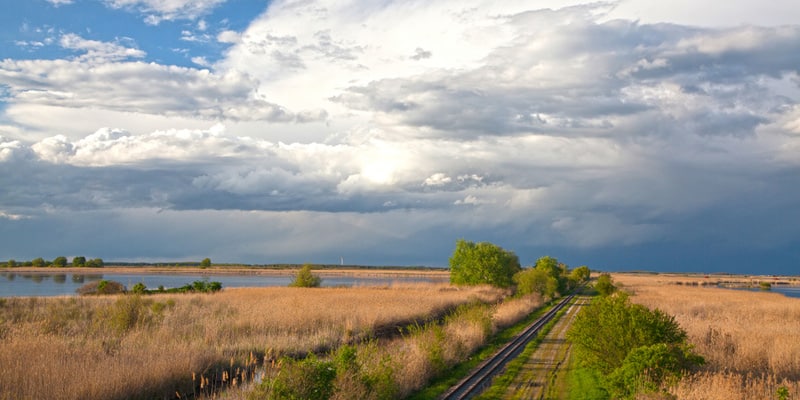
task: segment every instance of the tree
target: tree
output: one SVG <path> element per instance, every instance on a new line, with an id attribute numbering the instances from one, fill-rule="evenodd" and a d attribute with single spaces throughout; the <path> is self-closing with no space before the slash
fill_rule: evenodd
<path id="1" fill-rule="evenodd" d="M 10 259 L 7 261 L 7 265 L 9 268 L 13 268 L 17 266 L 17 264 L 15 260 L 14 259 Z"/>
<path id="2" fill-rule="evenodd" d="M 529 268 L 521 271 L 514 275 L 513 279 L 517 286 L 517 293 L 521 295 L 536 293 L 544 297 L 554 298 L 558 289 L 558 283 L 556 278 L 549 275 L 545 270 L 536 268 Z"/>
<path id="3" fill-rule="evenodd" d="M 611 276 L 607 273 L 603 273 L 598 277 L 597 281 L 594 286 L 595 288 L 601 296 L 607 296 L 616 291 L 616 287 L 613 283 Z"/>
<path id="4" fill-rule="evenodd" d="M 582 283 L 588 281 L 590 278 L 591 273 L 590 269 L 586 266 L 580 266 L 570 271 L 570 279 L 578 283 Z"/>
<path id="5" fill-rule="evenodd" d="M 321 278 L 311 273 L 311 265 L 305 264 L 298 272 L 293 282 L 291 282 L 289 286 L 294 287 L 319 287 L 321 284 Z"/>
<path id="6" fill-rule="evenodd" d="M 67 258 L 63 256 L 58 256 L 60 257 L 57 257 L 53 260 L 52 265 L 54 267 L 61 268 L 66 267 L 67 263 Z"/>
<path id="7" fill-rule="evenodd" d="M 499 287 L 508 287 L 513 285 L 513 276 L 521 270 L 519 259 L 515 254 L 489 242 L 474 243 L 460 238 L 456 244 L 456 248 L 449 260 L 450 272 L 450 282 L 459 285 L 469 285 L 488 284 Z"/>
<path id="8" fill-rule="evenodd" d="M 75 267 L 84 267 L 86 264 L 86 258 L 82 256 L 76 256 L 78 257 L 74 257 L 72 261 L 72 266 Z"/>
<path id="9" fill-rule="evenodd" d="M 210 258 L 204 258 L 200 263 L 200 267 L 203 268 L 207 268 L 211 266 L 211 262 Z"/>
<path id="10" fill-rule="evenodd" d="M 47 263 L 46 262 L 43 258 L 39 257 L 32 260 L 31 261 L 31 265 L 34 267 L 45 267 Z"/>
<path id="11" fill-rule="evenodd" d="M 95 268 L 100 268 L 104 267 L 104 261 L 100 258 L 97 258 L 86 261 L 85 265 L 86 267 Z"/>

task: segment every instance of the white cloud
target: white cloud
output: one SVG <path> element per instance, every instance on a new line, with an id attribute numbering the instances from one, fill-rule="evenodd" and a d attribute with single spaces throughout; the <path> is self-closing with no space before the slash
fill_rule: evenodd
<path id="1" fill-rule="evenodd" d="M 145 15 L 145 22 L 156 25 L 163 21 L 169 21 L 185 19 L 190 20 L 195 20 L 207 14 L 216 7 L 227 0 L 101 0 L 108 6 L 113 8 L 130 10 L 138 12 Z"/>
<path id="2" fill-rule="evenodd" d="M 210 70 L 121 61 L 128 42 L 106 44 L 75 37 L 72 48 L 98 56 L 63 60 L 0 60 L 0 84 L 5 85 L 4 135 L 14 138 L 0 140 L 0 188 L 0 203 L 9 215 L 35 215 L 44 203 L 65 214 L 101 209 L 119 213 L 121 227 L 142 217 L 139 241 L 154 224 L 176 226 L 172 234 L 190 245 L 191 228 L 222 226 L 230 218 L 241 223 L 247 234 L 220 227 L 219 238 L 247 238 L 239 248 L 235 240 L 219 240 L 222 254 L 269 255 L 274 248 L 288 258 L 308 251 L 321 255 L 342 247 L 361 252 L 387 252 L 386 241 L 402 241 L 400 253 L 417 253 L 414 246 L 450 246 L 456 237 L 504 240 L 529 252 L 552 247 L 579 252 L 591 249 L 687 242 L 738 243 L 761 232 L 776 243 L 792 243 L 799 228 L 774 228 L 797 214 L 800 123 L 798 77 L 800 30 L 797 26 L 708 28 L 609 18 L 630 3 L 547 8 L 560 2 L 442 1 L 419 6 L 415 2 L 277 1 L 243 32 L 221 31 L 215 40 L 231 45 L 219 62 L 195 56 L 191 61 Z M 143 10 L 147 3 L 139 1 L 120 6 Z M 147 11 L 152 18 L 162 18 L 166 12 Z"/>
<path id="3" fill-rule="evenodd" d="M 203 70 L 138 62 L 112 63 L 95 64 L 84 59 L 70 61 L 60 60 L 0 60 L 0 84 L 7 85 L 11 104 L 31 104 L 84 109 L 93 109 L 206 119 L 260 120 L 305 122 L 309 120 L 308 110 L 300 110 L 299 118 L 291 111 L 269 101 L 256 90 L 258 83 L 247 75 L 234 71 L 221 74 Z M 104 54 L 97 57 L 102 58 L 110 56 Z"/>
<path id="4" fill-rule="evenodd" d="M 195 64 L 202 67 L 210 67 L 211 65 L 209 61 L 204 57 L 201 56 L 191 57 L 191 61 Z"/>
<path id="5" fill-rule="evenodd" d="M 58 7 L 62 5 L 66 5 L 73 4 L 74 2 L 74 0 L 46 0 L 46 1 L 55 6 Z"/>
<path id="6" fill-rule="evenodd" d="M 138 49 L 126 47 L 118 43 L 111 43 L 85 39 L 75 34 L 70 33 L 62 35 L 59 43 L 64 49 L 80 51 L 85 53 L 77 57 L 77 61 L 92 63 L 118 61 L 141 58 L 145 57 L 146 53 Z"/>
<path id="7" fill-rule="evenodd" d="M 225 30 L 220 32 L 217 36 L 217 41 L 221 43 L 228 43 L 232 44 L 241 42 L 241 38 L 240 34 L 234 31 L 229 30 Z"/>

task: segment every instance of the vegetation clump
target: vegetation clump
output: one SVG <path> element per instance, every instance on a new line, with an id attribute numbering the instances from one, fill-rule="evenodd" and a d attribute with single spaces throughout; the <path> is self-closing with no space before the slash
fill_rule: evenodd
<path id="1" fill-rule="evenodd" d="M 616 286 L 615 286 L 611 277 L 608 273 L 602 273 L 598 278 L 594 285 L 595 290 L 602 296 L 607 296 L 611 294 L 617 290 Z"/>
<path id="2" fill-rule="evenodd" d="M 449 259 L 450 275 L 450 282 L 457 285 L 474 285 L 487 284 L 498 287 L 509 287 L 514 284 L 513 276 L 522 269 L 519 260 L 515 253 L 488 242 L 475 243 L 460 238 L 452 255 Z"/>
<path id="3" fill-rule="evenodd" d="M 305 264 L 298 272 L 294 280 L 290 283 L 289 287 L 304 287 L 308 288 L 313 287 L 320 287 L 322 280 L 319 276 L 315 275 L 311 272 L 311 264 Z"/>
<path id="4" fill-rule="evenodd" d="M 77 293 L 81 295 L 108 295 L 125 293 L 126 289 L 124 285 L 116 281 L 104 280 L 97 281 L 92 281 L 85 284 L 76 290 Z"/>
<path id="5" fill-rule="evenodd" d="M 676 382 L 689 371 L 704 363 L 704 359 L 695 353 L 687 343 L 687 334 L 677 323 L 673 317 L 657 309 L 651 310 L 644 306 L 631 303 L 626 292 L 619 292 L 597 298 L 577 316 L 567 336 L 574 345 L 575 354 L 581 365 L 595 372 L 613 399 L 629 399 L 641 392 L 658 392 L 668 385 Z"/>
<path id="6" fill-rule="evenodd" d="M 203 280 L 199 280 L 181 287 L 166 289 L 162 286 L 155 290 L 148 289 L 144 283 L 140 282 L 136 284 L 131 288 L 131 293 L 136 294 L 171 293 L 213 293 L 222 290 L 222 283 L 214 281 L 210 282 Z M 127 293 L 126 287 L 119 282 L 106 280 L 99 280 L 86 283 L 75 291 L 82 295 L 106 295 Z"/>

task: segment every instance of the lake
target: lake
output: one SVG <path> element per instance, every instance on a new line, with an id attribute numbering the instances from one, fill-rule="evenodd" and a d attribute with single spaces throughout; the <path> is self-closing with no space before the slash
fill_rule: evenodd
<path id="1" fill-rule="evenodd" d="M 148 289 L 155 289 L 162 285 L 166 288 L 180 287 L 198 280 L 204 280 L 221 282 L 223 288 L 238 287 L 264 287 L 287 286 L 294 279 L 294 275 L 227 275 L 205 274 L 172 274 L 98 273 L 52 273 L 1 271 L 0 276 L 0 297 L 41 296 L 54 296 L 75 295 L 77 289 L 86 283 L 103 279 L 120 282 L 130 290 L 137 283 L 144 283 Z M 322 276 L 322 287 L 388 285 L 396 282 L 401 283 L 431 282 L 438 283 L 448 282 L 446 278 L 436 277 L 407 276 L 401 275 L 384 277 L 338 275 L 340 276 Z"/>
<path id="2" fill-rule="evenodd" d="M 778 285 L 772 285 L 771 289 L 767 290 L 763 290 L 759 288 L 729 288 L 735 290 L 741 290 L 757 292 L 770 292 L 779 293 L 784 295 L 788 297 L 800 298 L 800 286 Z"/>

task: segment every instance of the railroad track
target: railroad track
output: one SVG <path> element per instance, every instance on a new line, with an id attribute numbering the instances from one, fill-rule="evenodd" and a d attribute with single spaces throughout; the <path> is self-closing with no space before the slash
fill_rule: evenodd
<path id="1" fill-rule="evenodd" d="M 520 354 L 528 342 L 533 339 L 544 326 L 555 317 L 555 315 L 571 301 L 575 295 L 573 294 L 565 298 L 545 314 L 530 325 L 520 334 L 511 341 L 502 347 L 499 351 L 476 367 L 470 374 L 442 395 L 439 399 L 446 400 L 459 400 L 468 399 L 479 394 L 491 383 L 491 379 L 502 370 L 505 365 Z"/>

